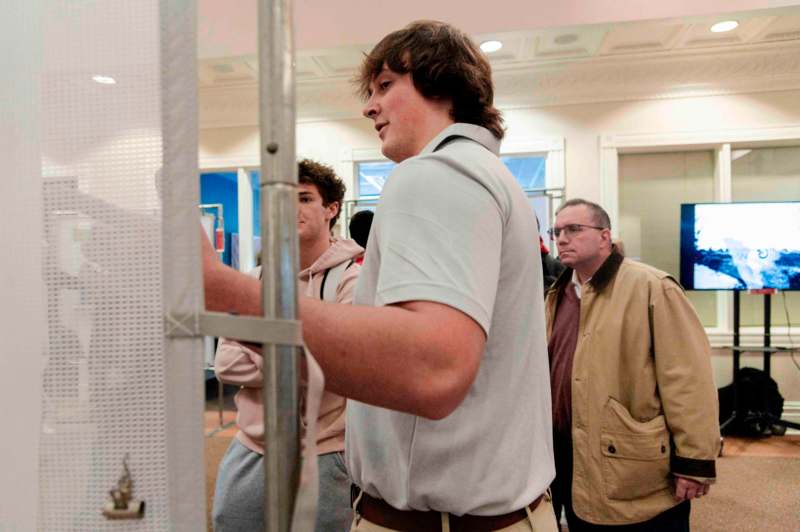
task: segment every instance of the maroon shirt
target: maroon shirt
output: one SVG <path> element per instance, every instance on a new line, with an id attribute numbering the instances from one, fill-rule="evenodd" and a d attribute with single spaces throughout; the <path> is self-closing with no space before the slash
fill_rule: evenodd
<path id="1" fill-rule="evenodd" d="M 558 433 L 570 435 L 571 430 L 571 382 L 573 359 L 577 341 L 580 317 L 580 300 L 575 292 L 574 284 L 570 283 L 566 286 L 556 309 L 552 327 L 552 332 L 548 345 L 553 413 L 553 428 Z"/>

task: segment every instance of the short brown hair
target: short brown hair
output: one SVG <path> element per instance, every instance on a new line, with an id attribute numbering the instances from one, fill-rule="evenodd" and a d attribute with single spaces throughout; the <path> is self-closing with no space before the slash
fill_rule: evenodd
<path id="1" fill-rule="evenodd" d="M 330 228 L 333 228 L 341 212 L 346 188 L 344 184 L 331 167 L 310 159 L 304 159 L 298 162 L 298 183 L 303 184 L 315 185 L 321 197 L 324 206 L 328 206 L 333 202 L 337 202 L 339 207 L 337 213 L 330 221 Z"/>
<path id="2" fill-rule="evenodd" d="M 489 61 L 467 34 L 443 22 L 422 20 L 414 22 L 386 36 L 366 55 L 356 79 L 360 94 L 365 100 L 368 96 L 370 82 L 386 67 L 399 74 L 410 73 L 416 89 L 425 97 L 431 99 L 446 99 L 452 102 L 451 118 L 455 121 L 479 125 L 488 129 L 500 140 L 504 135 L 503 121 L 500 111 L 493 106 L 493 86 Z"/>
<path id="3" fill-rule="evenodd" d="M 603 228 L 611 229 L 611 224 L 609 214 L 599 204 L 580 198 L 575 198 L 569 200 L 561 205 L 556 211 L 556 216 L 564 209 L 568 207 L 584 206 L 588 208 L 596 225 Z"/>

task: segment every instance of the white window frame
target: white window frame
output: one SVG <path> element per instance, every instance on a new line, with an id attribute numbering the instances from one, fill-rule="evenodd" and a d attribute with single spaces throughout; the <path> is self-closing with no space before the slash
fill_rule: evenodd
<path id="1" fill-rule="evenodd" d="M 564 153 L 565 145 L 564 137 L 550 136 L 528 139 L 520 141 L 505 142 L 501 145 L 500 156 L 517 156 L 537 154 L 546 154 L 546 164 L 545 177 L 546 189 L 563 189 L 565 182 L 565 157 Z M 342 150 L 340 159 L 341 163 L 341 177 L 345 179 L 349 178 L 352 185 L 353 195 L 350 199 L 357 199 L 356 190 L 357 185 L 356 164 L 363 162 L 389 161 L 382 154 L 380 149 L 372 148 L 353 149 L 347 148 Z"/>
<path id="2" fill-rule="evenodd" d="M 542 154 L 546 155 L 545 174 L 545 188 L 541 192 L 551 197 L 551 213 L 555 211 L 563 200 L 565 184 L 565 137 L 553 136 L 546 136 L 502 143 L 500 152 L 500 156 L 520 156 Z M 344 179 L 349 181 L 348 192 L 345 199 L 348 206 L 348 216 L 351 205 L 360 202 L 373 202 L 366 199 L 360 200 L 358 194 L 357 163 L 387 161 L 379 149 L 374 148 L 352 149 L 348 148 L 342 150 L 340 160 L 340 176 Z"/>
<path id="3" fill-rule="evenodd" d="M 715 166 L 714 179 L 714 202 L 727 202 L 732 200 L 732 180 L 731 153 L 733 149 L 756 148 L 771 148 L 785 146 L 800 146 L 800 125 L 786 125 L 777 127 L 727 130 L 713 130 L 692 132 L 601 134 L 599 138 L 600 160 L 600 202 L 607 211 L 612 223 L 612 237 L 619 238 L 619 155 L 634 153 L 653 153 L 675 151 L 713 150 Z M 732 338 L 733 310 L 733 292 L 718 291 L 717 296 L 717 323 L 715 327 L 705 327 L 712 346 L 717 347 L 730 345 Z M 742 345 L 759 345 L 763 338 L 763 327 L 742 327 L 740 331 Z M 789 331 L 794 335 L 800 334 L 796 326 L 791 328 L 773 326 L 770 333 L 775 344 L 789 344 Z"/>

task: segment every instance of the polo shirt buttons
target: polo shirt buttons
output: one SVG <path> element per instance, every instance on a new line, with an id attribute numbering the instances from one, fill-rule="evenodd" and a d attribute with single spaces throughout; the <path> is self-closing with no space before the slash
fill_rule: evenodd
<path id="1" fill-rule="evenodd" d="M 614 454 L 616 453 L 616 449 L 614 445 L 612 444 L 613 445 L 609 445 L 608 448 L 609 453 Z"/>
<path id="2" fill-rule="evenodd" d="M 661 452 L 662 454 L 666 453 L 666 448 L 663 444 L 661 447 Z"/>

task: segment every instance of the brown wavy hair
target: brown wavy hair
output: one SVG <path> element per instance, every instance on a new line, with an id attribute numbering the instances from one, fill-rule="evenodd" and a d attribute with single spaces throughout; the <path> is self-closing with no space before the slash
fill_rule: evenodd
<path id="1" fill-rule="evenodd" d="M 301 159 L 298 164 L 298 180 L 299 184 L 307 184 L 314 185 L 317 189 L 321 197 L 324 206 L 328 206 L 333 202 L 337 202 L 339 207 L 337 213 L 330 221 L 329 228 L 333 228 L 342 210 L 344 197 L 346 188 L 343 182 L 331 167 L 310 159 Z"/>
<path id="2" fill-rule="evenodd" d="M 452 26 L 438 21 L 420 20 L 386 36 L 367 54 L 355 79 L 360 96 L 366 100 L 369 95 L 369 83 L 386 67 L 399 74 L 410 73 L 416 89 L 426 98 L 452 101 L 451 117 L 454 121 L 479 125 L 488 129 L 500 140 L 505 134 L 501 112 L 493 106 L 493 85 L 490 65 L 485 56 L 468 35 Z"/>

